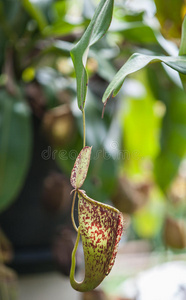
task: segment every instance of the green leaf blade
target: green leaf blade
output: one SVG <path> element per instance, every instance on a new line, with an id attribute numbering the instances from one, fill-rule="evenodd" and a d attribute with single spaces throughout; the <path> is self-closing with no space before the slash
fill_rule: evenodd
<path id="1" fill-rule="evenodd" d="M 186 17 L 185 17 L 182 24 L 182 28 L 181 41 L 180 45 L 179 54 L 180 56 L 185 55 L 186 55 Z"/>
<path id="2" fill-rule="evenodd" d="M 179 55 L 182 56 L 186 55 L 186 17 L 185 17 L 182 24 L 182 29 L 181 40 L 179 52 Z M 184 90 L 186 91 L 186 76 L 182 74 L 180 74 L 180 79 L 181 79 Z"/>
<path id="3" fill-rule="evenodd" d="M 25 9 L 29 14 L 38 24 L 39 30 L 42 32 L 48 24 L 47 25 L 47 21 L 44 15 L 41 10 L 37 7 L 29 0 L 21 0 L 24 8 L 25 8 Z"/>
<path id="4" fill-rule="evenodd" d="M 177 174 L 179 166 L 185 155 L 186 151 L 186 108 L 185 93 L 182 89 L 175 87 L 177 88 L 172 89 L 170 95 L 169 102 L 167 103 L 165 116 L 163 120 L 161 136 L 161 150 L 156 159 L 154 165 L 154 173 L 156 181 L 163 191 L 166 192 Z"/>
<path id="5" fill-rule="evenodd" d="M 24 182 L 25 178 L 28 168 L 30 160 L 31 154 L 31 127 L 30 112 L 27 106 L 24 102 L 14 98 L 5 91 L 1 91 L 0 96 L 0 211 L 4 210 L 13 202 L 18 194 Z"/>
<path id="6" fill-rule="evenodd" d="M 176 57 L 170 56 L 145 55 L 143 54 L 136 53 L 132 55 L 122 67 L 116 74 L 104 93 L 102 100 L 103 103 L 105 103 L 111 95 L 116 96 L 120 89 L 127 75 L 131 74 L 141 69 L 146 66 L 150 63 L 160 62 L 164 63 L 173 69 L 181 73 L 186 74 L 186 56 L 180 56 Z"/>
<path id="7" fill-rule="evenodd" d="M 106 1 L 102 1 L 100 2 L 99 13 L 95 14 L 95 22 L 92 30 L 91 37 L 90 41 L 89 46 L 91 46 L 96 43 L 99 39 L 101 39 L 108 29 L 110 25 L 112 17 L 114 0 L 106 0 Z M 103 5 L 102 3 L 103 2 Z M 93 19 L 94 21 L 94 18 Z"/>
<path id="8" fill-rule="evenodd" d="M 81 110 L 85 109 L 84 108 L 85 103 L 87 88 L 88 78 L 85 66 L 89 47 L 95 43 L 105 34 L 109 27 L 111 22 L 113 7 L 114 0 L 101 0 L 90 23 L 81 39 L 75 46 L 71 51 L 71 55 L 75 70 L 76 75 L 77 87 L 77 93 L 78 105 Z"/>

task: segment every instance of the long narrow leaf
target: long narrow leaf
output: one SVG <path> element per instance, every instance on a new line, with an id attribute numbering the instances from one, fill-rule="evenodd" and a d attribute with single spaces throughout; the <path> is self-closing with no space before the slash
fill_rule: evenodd
<path id="1" fill-rule="evenodd" d="M 39 8 L 37 8 L 32 4 L 30 0 L 22 0 L 22 3 L 25 9 L 33 19 L 35 19 L 38 24 L 38 26 L 41 32 L 42 32 L 47 25 L 47 23 L 46 19 L 44 15 Z"/>
<path id="2" fill-rule="evenodd" d="M 95 43 L 105 34 L 108 29 L 111 22 L 113 7 L 114 0 L 101 0 L 90 23 L 81 39 L 75 47 L 71 50 L 71 56 L 73 61 L 76 74 L 77 86 L 77 91 L 78 105 L 81 110 L 83 110 L 85 102 L 87 87 L 88 76 L 85 67 L 86 63 L 86 59 L 88 52 L 89 47 Z"/>
<path id="3" fill-rule="evenodd" d="M 185 17 L 182 24 L 182 29 L 181 40 L 179 52 L 179 55 L 186 55 L 186 17 Z M 186 91 L 186 76 L 182 74 L 180 74 L 180 78 L 182 82 L 184 90 Z"/>
<path id="4" fill-rule="evenodd" d="M 179 55 L 186 55 L 186 17 L 185 17 L 182 24 L 182 31 L 181 40 L 179 52 Z"/>
<path id="5" fill-rule="evenodd" d="M 8 207 L 16 198 L 24 182 L 28 169 L 30 161 L 31 155 L 31 124 L 30 113 L 29 109 L 24 101 L 20 99 L 15 98 L 9 95 L 5 90 L 1 90 L 0 95 L 0 211 L 1 211 Z"/>
<path id="6" fill-rule="evenodd" d="M 172 87 L 169 93 L 169 100 L 166 104 L 166 113 L 163 120 L 162 124 L 161 137 L 161 149 L 155 161 L 154 168 L 154 173 L 156 181 L 163 191 L 167 191 L 171 183 L 177 174 L 179 166 L 185 155 L 186 151 L 186 109 L 185 92 L 181 89 L 177 87 Z"/>
<path id="7" fill-rule="evenodd" d="M 163 56 L 149 55 L 145 55 L 137 53 L 134 53 L 123 66 L 116 74 L 104 93 L 102 101 L 105 103 L 111 95 L 116 96 L 120 89 L 124 81 L 126 76 L 139 70 L 146 66 L 150 63 L 158 62 L 162 62 L 164 63 L 173 69 L 181 73 L 186 74 L 186 57 L 184 56 L 179 56 L 175 57 L 171 56 Z"/>

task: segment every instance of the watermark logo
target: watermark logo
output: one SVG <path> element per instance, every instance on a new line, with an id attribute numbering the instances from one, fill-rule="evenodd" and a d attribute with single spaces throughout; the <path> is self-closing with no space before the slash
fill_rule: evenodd
<path id="1" fill-rule="evenodd" d="M 95 161 L 101 158 L 105 160 L 109 160 L 110 159 L 128 161 L 132 159 L 134 160 L 138 160 L 142 158 L 139 151 L 133 151 L 131 152 L 127 150 L 118 150 L 118 146 L 117 145 L 112 143 L 111 148 L 110 146 L 110 151 L 107 151 L 103 149 L 98 149 L 100 150 L 95 151 L 91 157 L 92 158 L 90 159 Z M 46 150 L 45 148 L 41 153 L 41 155 L 42 159 L 47 160 L 51 159 L 54 160 L 58 158 L 61 160 L 70 160 L 75 161 L 78 155 L 79 154 L 77 150 L 73 149 L 69 151 L 65 150 L 53 150 L 51 146 L 48 146 Z"/>

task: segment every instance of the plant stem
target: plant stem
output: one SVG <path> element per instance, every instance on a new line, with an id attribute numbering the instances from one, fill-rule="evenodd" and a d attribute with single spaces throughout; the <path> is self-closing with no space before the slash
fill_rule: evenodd
<path id="1" fill-rule="evenodd" d="M 71 216 L 72 222 L 74 228 L 78 233 L 78 229 L 75 223 L 74 216 L 74 208 L 76 196 L 77 192 L 75 190 L 72 202 L 71 212 Z"/>
<path id="2" fill-rule="evenodd" d="M 82 112 L 83 116 L 83 149 L 85 147 L 86 143 L 86 138 L 85 125 L 85 111 L 84 108 Z"/>
<path id="3" fill-rule="evenodd" d="M 76 241 L 72 254 L 71 266 L 70 275 L 70 281 L 73 288 L 77 289 L 80 284 L 81 283 L 76 282 L 76 280 L 74 278 L 75 270 L 76 260 L 75 256 L 78 246 L 80 238 L 80 228 L 79 226 L 78 233 Z"/>

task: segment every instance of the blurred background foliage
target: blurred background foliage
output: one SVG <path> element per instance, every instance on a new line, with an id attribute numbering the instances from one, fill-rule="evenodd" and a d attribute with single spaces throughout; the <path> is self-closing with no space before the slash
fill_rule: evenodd
<path id="1" fill-rule="evenodd" d="M 129 215 L 130 220 L 126 234 L 126 240 L 148 239 L 154 250 L 161 250 L 168 246 L 174 251 L 183 250 L 186 246 L 186 225 L 185 221 L 186 211 L 186 98 L 178 73 L 162 64 L 153 64 L 140 71 L 128 76 L 118 96 L 107 104 L 103 120 L 101 116 L 103 106 L 101 100 L 103 93 L 117 71 L 133 52 L 149 54 L 151 50 L 159 55 L 178 55 L 181 33 L 181 28 L 186 9 L 185 0 L 145 0 L 141 1 L 115 0 L 113 21 L 107 34 L 90 49 L 87 64 L 89 79 L 86 107 L 86 126 L 87 144 L 94 146 L 88 176 L 83 188 L 93 198 L 99 201 L 112 203 L 125 214 Z M 54 228 L 50 230 L 50 240 L 43 239 L 43 245 L 51 242 L 57 225 L 71 223 L 64 218 L 65 212 L 69 210 L 70 197 L 63 190 L 70 191 L 68 180 L 74 161 L 82 146 L 82 115 L 77 106 L 75 75 L 70 55 L 70 51 L 75 43 L 79 40 L 91 19 L 98 1 L 74 0 L 1 0 L 0 5 L 0 196 L 1 226 L 15 247 L 24 245 L 24 238 L 31 233 L 31 229 L 21 235 L 23 240 L 16 246 L 17 237 L 11 237 L 17 233 L 9 228 L 4 219 L 11 221 L 12 226 L 20 222 L 19 230 L 24 221 L 29 219 L 32 227 L 35 211 L 32 207 L 32 197 L 37 204 L 43 201 L 45 208 L 58 213 L 58 223 L 53 223 Z M 26 191 L 23 195 L 27 204 L 18 214 L 20 196 L 26 185 Z M 50 173 L 54 163 L 56 173 Z M 26 245 L 32 247 L 32 237 Z M 37 225 L 48 230 L 40 221 Z M 51 162 L 49 169 L 45 165 Z M 31 171 L 34 163 L 34 172 Z M 33 160 L 36 155 L 38 160 Z M 64 189 L 60 190 L 62 184 Z"/>

